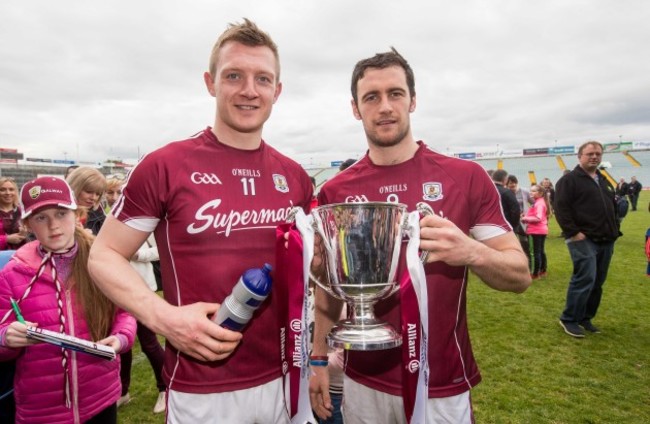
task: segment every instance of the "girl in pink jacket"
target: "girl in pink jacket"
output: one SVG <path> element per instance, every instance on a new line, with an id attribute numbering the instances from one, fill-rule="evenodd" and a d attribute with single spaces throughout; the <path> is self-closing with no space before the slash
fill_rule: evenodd
<path id="1" fill-rule="evenodd" d="M 120 395 L 119 358 L 111 361 L 27 338 L 27 326 L 34 326 L 96 342 L 111 347 L 118 353 L 132 348 L 135 330 L 135 319 L 125 312 L 117 309 L 94 285 L 87 270 L 87 259 L 93 237 L 77 224 L 75 199 L 71 189 L 61 178 L 42 177 L 25 184 L 21 190 L 20 205 L 22 222 L 35 234 L 37 240 L 21 247 L 0 273 L 0 360 L 16 359 L 16 372 L 14 382 L 17 423 L 117 423 L 116 402 Z M 11 299 L 15 299 L 25 320 L 12 309 Z"/>
<path id="2" fill-rule="evenodd" d="M 533 272 L 530 276 L 534 279 L 545 276 L 547 268 L 547 263 L 545 251 L 545 242 L 548 232 L 548 217 L 551 211 L 545 191 L 540 185 L 533 185 L 529 191 L 534 200 L 534 204 L 529 209 L 526 215 L 520 220 L 527 224 L 526 233 L 531 237 L 533 244 Z"/>

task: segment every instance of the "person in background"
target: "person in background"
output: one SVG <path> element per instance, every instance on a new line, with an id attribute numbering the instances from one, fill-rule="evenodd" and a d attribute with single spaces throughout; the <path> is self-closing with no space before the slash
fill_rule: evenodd
<path id="1" fill-rule="evenodd" d="M 569 336 L 580 338 L 585 336 L 583 329 L 591 333 L 599 333 L 600 329 L 593 324 L 592 320 L 596 315 L 602 298 L 603 288 L 614 251 L 614 244 L 620 233 L 615 200 L 615 189 L 601 173 L 598 168 L 602 160 L 603 150 L 602 144 L 596 141 L 589 141 L 578 147 L 578 165 L 568 174 L 560 178 L 557 183 L 556 202 L 556 218 L 566 242 L 573 264 L 573 272 L 568 287 L 565 308 L 558 322 Z"/>
<path id="2" fill-rule="evenodd" d="M 629 185 L 625 180 L 624 178 L 620 178 L 616 188 L 616 195 L 619 196 L 625 197 L 628 193 Z"/>
<path id="3" fill-rule="evenodd" d="M 106 189 L 106 179 L 104 175 L 95 168 L 87 167 L 83 166 L 76 169 L 70 173 L 66 180 L 75 193 L 77 204 L 81 207 L 85 208 L 87 215 L 82 221 L 83 226 L 91 231 L 93 235 L 97 235 L 103 224 L 106 216 L 100 202 Z"/>
<path id="4" fill-rule="evenodd" d="M 200 423 L 219 421 L 227 423 L 289 423 L 283 388 L 283 364 L 279 342 L 288 307 L 286 298 L 273 295 L 276 288 L 288 284 L 273 275 L 273 290 L 241 333 L 229 330 L 211 320 L 242 274 L 249 269 L 275 263 L 276 229 L 296 206 L 308 212 L 313 192 L 309 176 L 299 164 L 281 154 L 262 139 L 263 128 L 282 90 L 278 49 L 272 38 L 247 18 L 243 23 L 230 25 L 215 43 L 204 80 L 208 92 L 215 100 L 214 125 L 185 140 L 173 142 L 145 156 L 130 173 L 122 194 L 105 223 L 91 251 L 89 267 L 97 285 L 117 304 L 132 312 L 145 326 L 166 338 L 163 376 L 167 385 L 167 422 Z M 160 256 L 164 299 L 154 294 L 128 262 L 153 231 Z"/>
<path id="5" fill-rule="evenodd" d="M 340 166 L 339 164 L 339 172 L 340 172 L 346 169 L 352 165 L 356 162 L 356 159 L 350 158 L 342 162 Z"/>
<path id="6" fill-rule="evenodd" d="M 75 170 L 80 167 L 78 166 L 80 165 L 72 165 L 67 167 L 64 173 L 64 179 L 66 179 L 67 181 L 68 176 Z"/>
<path id="7" fill-rule="evenodd" d="M 125 182 L 123 177 L 113 176 L 109 176 L 106 180 L 106 190 L 104 194 L 104 202 L 103 207 L 105 214 L 109 214 L 111 208 L 120 196 L 122 192 L 122 186 Z"/>
<path id="8" fill-rule="evenodd" d="M 427 347 L 430 367 L 426 405 L 426 423 L 442 422 L 467 423 L 473 421 L 469 391 L 481 380 L 471 349 L 467 326 L 466 307 L 467 276 L 469 269 L 493 289 L 522 293 L 531 283 L 528 265 L 518 241 L 502 213 L 499 195 L 488 175 L 477 163 L 438 154 L 411 135 L 410 114 L 415 111 L 416 101 L 414 76 L 410 65 L 395 49 L 358 62 L 352 75 L 352 111 L 355 118 L 362 122 L 368 147 L 367 153 L 352 166 L 335 176 L 322 186 L 318 196 L 320 205 L 344 202 L 349 198 L 365 196 L 369 202 L 388 201 L 403 203 L 410 210 L 414 210 L 418 202 L 426 201 L 437 212 L 420 220 L 420 249 L 427 251 L 424 268 L 428 285 L 429 335 Z M 402 361 L 403 349 L 390 349 L 379 351 L 348 351 L 344 385 L 343 414 L 346 423 L 407 423 L 401 370 L 408 368 Z M 314 354 L 317 358 L 328 354 L 326 336 L 340 316 L 342 304 L 322 290 L 316 290 Z M 332 409 L 329 388 L 328 366 L 315 366 L 310 383 L 310 395 L 313 408 L 321 418 L 330 417 Z M 387 321 L 399 329 L 402 311 L 395 295 L 378 302 L 375 308 L 378 319 Z"/>
<path id="9" fill-rule="evenodd" d="M 627 194 L 629 198 L 631 207 L 633 212 L 637 210 L 637 206 L 639 195 L 642 190 L 642 185 L 636 178 L 636 176 L 632 176 L 628 188 Z"/>
<path id="10" fill-rule="evenodd" d="M 517 177 L 514 175 L 509 175 L 507 181 L 507 187 L 515 194 L 520 210 L 520 216 L 524 216 L 528 211 L 533 201 L 530 196 L 529 190 L 520 186 Z M 532 272 L 532 262 L 530 250 L 530 244 L 528 235 L 526 232 L 526 224 L 520 220 L 520 225 L 514 230 L 520 242 L 523 251 L 529 262 L 529 268 Z"/>
<path id="11" fill-rule="evenodd" d="M 20 218 L 20 213 L 18 209 L 18 188 L 14 179 L 9 177 L 0 177 L 0 250 L 16 250 L 25 243 L 27 235 L 26 229 L 21 225 Z"/>
<path id="12" fill-rule="evenodd" d="M 164 350 L 159 341 L 156 334 L 138 320 L 137 322 L 137 336 L 140 343 L 141 349 L 149 361 L 154 375 L 158 392 L 158 396 L 153 408 L 153 413 L 157 414 L 166 411 L 166 386 L 162 376 L 162 372 L 164 364 Z M 154 236 L 151 234 L 143 245 L 136 252 L 131 259 L 130 263 L 137 271 L 150 289 L 155 292 L 157 289 L 157 284 L 153 268 L 152 262 L 159 260 L 159 256 Z M 121 398 L 127 396 L 127 403 L 130 399 L 130 395 L 123 390 L 123 394 Z M 129 385 L 130 383 L 130 371 L 129 373 Z"/>
<path id="13" fill-rule="evenodd" d="M 530 190 L 535 202 L 522 219 L 527 226 L 526 232 L 532 238 L 534 263 L 531 278 L 534 280 L 547 275 L 547 257 L 545 253 L 545 240 L 548 234 L 548 217 L 550 214 L 550 208 L 543 188 L 538 185 L 533 185 Z"/>
<path id="14" fill-rule="evenodd" d="M 500 196 L 502 208 L 505 217 L 514 231 L 520 226 L 521 210 L 517 201 L 515 194 L 505 186 L 507 182 L 508 172 L 502 169 L 498 169 L 493 172 L 492 179 Z"/>
<path id="15" fill-rule="evenodd" d="M 119 359 L 111 361 L 88 354 L 73 351 L 27 337 L 27 326 L 33 326 L 78 337 L 111 347 L 118 353 L 131 347 L 135 334 L 135 320 L 127 313 L 119 309 L 95 287 L 87 269 L 87 259 L 93 237 L 77 225 L 75 195 L 63 179 L 52 177 L 41 177 L 26 183 L 21 190 L 20 200 L 21 220 L 35 235 L 37 240 L 20 248 L 9 263 L 0 272 L 0 361 L 16 359 L 15 391 L 17 423 L 117 423 L 116 402 L 120 394 Z M 15 310 L 10 302 L 14 298 L 17 304 Z"/>
<path id="16" fill-rule="evenodd" d="M 550 207 L 550 214 L 553 214 L 554 203 L 555 199 L 555 189 L 551 180 L 547 177 L 542 180 L 542 181 L 540 185 L 544 190 L 547 197 L 548 203 Z"/>

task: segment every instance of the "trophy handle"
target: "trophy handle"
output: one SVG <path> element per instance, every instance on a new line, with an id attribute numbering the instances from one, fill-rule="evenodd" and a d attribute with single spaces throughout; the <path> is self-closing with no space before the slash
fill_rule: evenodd
<path id="1" fill-rule="evenodd" d="M 332 289 L 322 282 L 309 270 L 309 277 L 311 281 L 312 281 L 324 290 L 330 295 L 340 300 L 345 300 L 344 298 L 335 293 Z M 293 207 L 289 212 L 286 218 L 286 223 L 291 223 L 295 222 L 296 215 L 301 208 L 299 207 Z M 311 224 L 313 228 L 315 233 L 320 235 L 318 229 L 318 225 L 315 218 Z M 329 248 L 323 240 L 323 246 L 327 249 Z"/>
<path id="2" fill-rule="evenodd" d="M 424 216 L 433 215 L 434 213 L 433 209 L 430 206 L 430 205 L 424 202 L 420 202 L 416 204 L 416 208 L 418 212 Z M 426 264 L 426 261 L 429 251 L 423 250 L 420 255 L 420 261 L 424 264 Z"/>

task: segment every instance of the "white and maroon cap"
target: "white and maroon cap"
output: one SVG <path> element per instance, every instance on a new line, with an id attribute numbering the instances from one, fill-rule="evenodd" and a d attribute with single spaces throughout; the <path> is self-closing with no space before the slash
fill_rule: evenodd
<path id="1" fill-rule="evenodd" d="M 24 184 L 21 189 L 20 196 L 20 203 L 21 219 L 25 219 L 31 215 L 36 210 L 46 206 L 57 206 L 73 210 L 77 209 L 74 193 L 68 184 L 63 179 L 55 177 L 40 177 Z"/>

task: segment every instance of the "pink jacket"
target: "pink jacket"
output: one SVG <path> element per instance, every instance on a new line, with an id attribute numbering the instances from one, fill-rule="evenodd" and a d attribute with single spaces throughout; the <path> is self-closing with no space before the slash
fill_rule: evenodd
<path id="1" fill-rule="evenodd" d="M 77 423 L 84 422 L 114 403 L 120 396 L 119 357 L 112 362 L 79 352 L 69 351 L 69 372 L 71 408 L 65 407 L 64 383 L 61 348 L 47 343 L 42 343 L 20 349 L 6 348 L 0 342 L 0 360 L 16 359 L 16 372 L 14 382 L 16 405 L 16 423 L 46 422 L 51 423 Z M 38 252 L 38 242 L 32 242 L 19 249 L 11 260 L 0 272 L 0 319 L 11 307 L 9 298 L 20 299 L 43 259 Z M 58 331 L 60 326 L 56 302 L 56 290 L 51 275 L 51 268 L 48 264 L 42 275 L 33 285 L 30 293 L 20 304 L 21 311 L 26 321 L 37 322 L 41 328 Z M 91 339 L 83 314 L 76 306 L 74 293 L 63 286 L 63 310 L 66 320 L 66 333 L 86 339 Z M 128 344 L 122 347 L 122 352 L 130 349 L 134 341 L 136 325 L 134 318 L 126 312 L 119 310 L 113 325 L 112 333 Z M 13 313 L 0 327 L 0 337 L 4 336 L 7 326 L 16 319 Z"/>
<path id="2" fill-rule="evenodd" d="M 536 199 L 534 205 L 527 211 L 526 215 L 522 218 L 522 222 L 526 223 L 527 225 L 526 233 L 530 235 L 548 235 L 547 207 L 543 197 L 541 197 Z"/>

